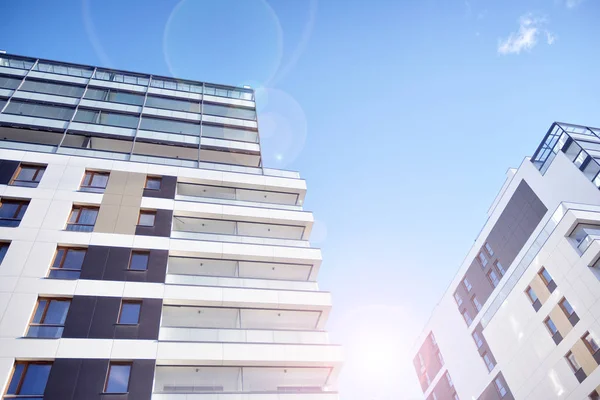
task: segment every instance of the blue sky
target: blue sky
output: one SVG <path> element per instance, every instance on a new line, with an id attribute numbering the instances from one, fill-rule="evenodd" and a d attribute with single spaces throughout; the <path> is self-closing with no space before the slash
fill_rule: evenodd
<path id="1" fill-rule="evenodd" d="M 531 155 L 554 120 L 600 126 L 600 82 L 597 75 L 600 62 L 600 3 L 596 0 L 423 0 L 371 1 L 159 0 L 68 0 L 57 2 L 31 0 L 1 2 L 0 48 L 12 53 L 223 83 L 246 84 L 256 87 L 265 166 L 299 170 L 310 186 L 305 207 L 315 213 L 314 245 L 323 248 L 324 262 L 320 278 L 321 288 L 334 293 L 334 308 L 329 324 L 332 340 L 345 346 L 347 359 L 341 378 L 341 399 L 417 399 L 421 393 L 410 363 L 411 346 L 484 223 L 487 209 L 502 183 L 507 167 L 518 166 L 524 156 Z"/>

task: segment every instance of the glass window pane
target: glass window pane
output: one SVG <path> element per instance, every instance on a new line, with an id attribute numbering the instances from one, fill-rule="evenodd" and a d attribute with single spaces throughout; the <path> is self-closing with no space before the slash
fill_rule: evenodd
<path id="1" fill-rule="evenodd" d="M 0 218 L 14 218 L 20 204 L 16 202 L 5 202 L 1 204 L 0 209 Z"/>
<path id="2" fill-rule="evenodd" d="M 148 189 L 155 190 L 159 190 L 161 187 L 161 183 L 162 179 L 161 178 L 153 177 L 148 177 L 146 181 L 146 184 L 145 188 Z"/>
<path id="3" fill-rule="evenodd" d="M 66 300 L 51 300 L 43 322 L 45 324 L 49 324 L 60 325 L 64 324 L 70 305 L 70 301 Z"/>
<path id="4" fill-rule="evenodd" d="M 0 76 L 0 88 L 9 89 L 16 89 L 19 85 L 21 83 L 22 79 L 13 78 L 13 77 Z"/>
<path id="5" fill-rule="evenodd" d="M 258 143 L 258 134 L 256 131 L 240 129 L 230 128 L 221 126 L 202 124 L 202 136 L 207 137 L 231 140 L 248 142 L 253 143 Z"/>
<path id="6" fill-rule="evenodd" d="M 139 225 L 144 226 L 154 226 L 155 217 L 155 213 L 142 212 L 144 213 L 140 213 L 139 221 Z"/>
<path id="7" fill-rule="evenodd" d="M 109 176 L 108 174 L 94 174 L 92 177 L 90 186 L 101 188 L 106 188 Z"/>
<path id="8" fill-rule="evenodd" d="M 8 114 L 23 115 L 35 117 L 63 120 L 70 120 L 75 109 L 62 106 L 41 104 L 16 100 L 12 100 L 6 108 L 4 112 Z"/>
<path id="9" fill-rule="evenodd" d="M 84 91 L 84 87 L 80 86 L 47 82 L 38 81 L 32 80 L 26 80 L 21 87 L 20 90 L 53 95 L 60 95 L 70 97 L 81 97 Z"/>
<path id="10" fill-rule="evenodd" d="M 573 314 L 574 311 L 572 307 L 569 302 L 565 299 L 561 302 L 561 304 L 566 313 L 569 315 Z"/>
<path id="11" fill-rule="evenodd" d="M 108 393 L 124 393 L 128 391 L 128 387 L 131 365 L 119 365 L 111 364 L 109 368 L 109 375 L 107 380 L 106 389 L 105 391 Z"/>
<path id="12" fill-rule="evenodd" d="M 63 268 L 70 269 L 76 269 L 80 270 L 82 266 L 83 261 L 86 254 L 86 250 L 79 250 L 69 249 L 66 254 L 63 265 Z"/>
<path id="13" fill-rule="evenodd" d="M 79 207 L 72 210 L 68 223 L 76 223 L 78 219 L 80 211 Z"/>
<path id="14" fill-rule="evenodd" d="M 94 209 L 84 208 L 86 209 L 81 209 L 80 215 L 78 223 L 91 225 L 95 224 L 96 218 L 98 213 L 98 209 Z"/>
<path id="15" fill-rule="evenodd" d="M 544 279 L 546 284 L 550 283 L 552 280 L 552 278 L 545 268 L 543 268 L 541 272 L 541 274 L 543 278 Z"/>
<path id="16" fill-rule="evenodd" d="M 129 128 L 137 128 L 138 122 L 138 117 L 136 116 L 116 113 L 102 112 L 100 114 L 99 124 L 115 126 Z"/>
<path id="17" fill-rule="evenodd" d="M 158 131 L 180 134 L 198 136 L 200 135 L 200 125 L 192 123 L 170 120 L 155 118 L 143 117 L 141 122 L 140 129 Z"/>
<path id="18" fill-rule="evenodd" d="M 149 255 L 148 253 L 134 252 L 131 257 L 130 268 L 132 270 L 147 270 Z"/>
<path id="19" fill-rule="evenodd" d="M 220 116 L 224 117 L 241 119 L 252 120 L 256 120 L 256 112 L 252 109 L 248 109 L 244 108 L 223 106 L 221 105 L 207 104 L 205 103 L 202 109 L 204 114 Z"/>
<path id="20" fill-rule="evenodd" d="M 51 365 L 47 364 L 30 364 L 27 369 L 23 381 L 19 394 L 24 395 L 42 395 L 44 392 L 49 374 L 50 373 Z"/>
<path id="21" fill-rule="evenodd" d="M 0 245 L 0 263 L 2 262 L 8 250 L 10 244 L 4 243 Z"/>
<path id="22" fill-rule="evenodd" d="M 121 311 L 118 322 L 121 324 L 137 324 L 139 321 L 139 316 L 141 307 L 141 303 L 123 302 L 121 307 Z"/>
<path id="23" fill-rule="evenodd" d="M 15 365 L 14 371 L 9 387 L 7 391 L 7 394 L 16 394 L 21 377 L 25 367 L 25 363 L 19 363 Z"/>
<path id="24" fill-rule="evenodd" d="M 42 322 L 42 318 L 47 304 L 47 300 L 39 300 L 34 317 L 32 322 L 36 323 L 40 323 Z"/>
<path id="25" fill-rule="evenodd" d="M 166 98 L 154 96 L 148 96 L 145 105 L 149 107 L 162 108 L 166 109 L 179 111 L 188 112 L 200 113 L 200 104 L 196 102 L 181 100 Z"/>

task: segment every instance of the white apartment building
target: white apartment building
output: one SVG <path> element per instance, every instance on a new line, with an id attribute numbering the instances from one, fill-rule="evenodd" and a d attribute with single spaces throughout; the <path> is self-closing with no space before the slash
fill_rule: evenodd
<path id="1" fill-rule="evenodd" d="M 446 292 L 440 300 L 415 347 L 414 365 L 427 400 L 514 399 L 542 400 L 555 399 L 579 400 L 600 398 L 600 241 L 600 129 L 554 122 L 531 159 L 526 158 L 517 169 L 509 169 L 505 182 L 489 210 L 486 222 Z"/>
<path id="2" fill-rule="evenodd" d="M 302 208 L 307 184 L 297 173 L 263 168 L 253 90 L 0 54 L 0 382 L 4 399 L 85 400 L 95 399 L 168 400 L 337 400 L 336 381 L 342 362 L 340 347 L 330 343 L 325 327 L 331 306 L 331 294 L 320 290 L 316 281 L 321 263 L 321 251 L 308 243 L 314 216 Z"/>

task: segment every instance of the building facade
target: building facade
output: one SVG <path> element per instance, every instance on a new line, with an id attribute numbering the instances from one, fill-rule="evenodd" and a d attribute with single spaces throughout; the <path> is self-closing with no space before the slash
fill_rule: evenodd
<path id="1" fill-rule="evenodd" d="M 308 243 L 314 217 L 302 207 L 307 183 L 295 172 L 263 168 L 253 90 L 0 54 L 0 380 L 4 399 L 87 400 L 97 399 L 210 400 L 298 399 L 337 400 L 336 379 L 342 364 L 340 348 L 330 343 L 324 327 L 332 304 L 330 294 L 319 290 L 316 280 L 321 263 L 321 251 Z"/>
<path id="2" fill-rule="evenodd" d="M 437 305 L 414 349 L 414 366 L 426 400 L 566 399 L 575 400 L 600 398 L 600 241 L 600 129 L 554 122 L 531 159 L 526 158 L 517 169 L 509 169 L 505 182 L 489 210 L 486 222 L 449 287 Z"/>

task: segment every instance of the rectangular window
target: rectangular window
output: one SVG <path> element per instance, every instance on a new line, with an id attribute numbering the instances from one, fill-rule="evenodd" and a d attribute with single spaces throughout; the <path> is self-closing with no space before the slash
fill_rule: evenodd
<path id="1" fill-rule="evenodd" d="M 506 272 L 504 268 L 499 261 L 496 261 L 494 264 L 501 277 L 503 277 L 504 276 Z"/>
<path id="2" fill-rule="evenodd" d="M 495 270 L 491 269 L 487 274 L 488 279 L 494 288 L 498 286 L 499 283 L 499 279 L 497 274 L 496 274 Z"/>
<path id="3" fill-rule="evenodd" d="M 123 300 L 121 304 L 121 307 L 118 319 L 118 324 L 139 324 L 139 319 L 141 307 L 141 301 L 127 301 Z"/>
<path id="4" fill-rule="evenodd" d="M 143 105 L 144 99 L 143 95 L 109 89 L 88 88 L 84 97 L 86 99 L 109 102 L 140 106 Z"/>
<path id="5" fill-rule="evenodd" d="M 0 88 L 7 89 L 16 89 L 20 84 L 22 80 L 21 78 L 17 78 L 4 76 L 0 76 Z M 1 64 L 1 59 L 0 62 Z"/>
<path id="6" fill-rule="evenodd" d="M 128 391 L 129 381 L 131 369 L 131 363 L 114 363 L 110 362 L 105 385 L 104 393 L 127 393 Z"/>
<path id="7" fill-rule="evenodd" d="M 465 288 L 469 293 L 472 288 L 472 286 L 466 277 L 463 280 L 463 284 Z"/>
<path id="8" fill-rule="evenodd" d="M 182 122 L 182 121 L 154 118 L 144 116 L 141 122 L 140 129 L 154 131 L 159 131 L 163 132 L 187 135 L 196 136 L 200 136 L 200 124 L 188 122 Z"/>
<path id="9" fill-rule="evenodd" d="M 58 74 L 75 76 L 79 77 L 90 78 L 93 72 L 93 69 L 89 67 L 84 67 L 76 66 L 65 64 L 52 63 L 46 62 L 39 62 L 35 65 L 34 69 L 44 72 L 48 72 Z"/>
<path id="10" fill-rule="evenodd" d="M 501 398 L 505 396 L 507 393 L 507 391 L 500 378 L 501 377 L 497 377 L 494 382 L 497 390 Z"/>
<path id="11" fill-rule="evenodd" d="M 564 313 L 569 317 L 575 313 L 574 310 L 566 298 L 563 298 L 560 302 L 559 304 Z"/>
<path id="12" fill-rule="evenodd" d="M 548 287 L 553 280 L 551 276 L 545 268 L 542 268 L 539 272 L 538 274 L 547 287 Z"/>
<path id="13" fill-rule="evenodd" d="M 74 121 L 78 122 L 95 124 L 111 126 L 134 129 L 137 128 L 139 119 L 137 115 L 132 115 L 121 113 L 101 111 L 95 110 L 79 109 L 75 116 Z"/>
<path id="14" fill-rule="evenodd" d="M 526 293 L 529 299 L 532 304 L 538 300 L 538 298 L 533 289 L 529 286 L 528 286 L 526 290 Z"/>
<path id="15" fill-rule="evenodd" d="M 472 319 L 470 315 L 467 310 L 463 310 L 462 314 L 464 319 L 468 326 L 469 325 L 472 323 Z"/>
<path id="16" fill-rule="evenodd" d="M 149 256 L 149 252 L 133 251 L 131 254 L 130 262 L 129 266 L 129 270 L 142 271 L 146 271 L 148 267 Z"/>
<path id="17" fill-rule="evenodd" d="M 212 115 L 230 118 L 252 120 L 256 120 L 256 113 L 254 109 L 246 108 L 225 106 L 205 103 L 202 109 L 203 113 L 208 115 Z"/>
<path id="18" fill-rule="evenodd" d="M 481 304 L 478 300 L 474 294 L 471 298 L 471 301 L 473 305 L 478 312 L 481 310 L 482 306 Z"/>
<path id="19" fill-rule="evenodd" d="M 446 372 L 445 377 L 449 386 L 452 387 L 453 387 L 453 383 L 451 378 L 449 372 Z"/>
<path id="20" fill-rule="evenodd" d="M 437 347 L 437 343 L 434 335 L 432 334 L 434 333 L 430 333 L 430 339 L 433 345 Z"/>
<path id="21" fill-rule="evenodd" d="M 202 123 L 202 137 L 207 137 L 230 140 L 247 142 L 254 143 L 258 143 L 258 135 L 257 131 L 253 130 L 243 129 L 239 129 L 222 126 L 213 125 Z"/>
<path id="22" fill-rule="evenodd" d="M 49 338 L 61 338 L 66 318 L 70 305 L 71 300 L 62 298 L 58 299 L 48 298 L 39 298 L 35 312 L 27 333 L 26 337 Z"/>
<path id="23" fill-rule="evenodd" d="M 438 351 L 437 354 L 438 360 L 439 360 L 441 365 L 444 365 L 444 360 L 441 354 L 442 353 Z"/>
<path id="24" fill-rule="evenodd" d="M 582 338 L 586 346 L 592 355 L 594 355 L 600 348 L 600 347 L 594 337 L 588 332 L 586 332 Z"/>
<path id="25" fill-rule="evenodd" d="M 494 251 L 493 250 L 489 244 L 489 243 L 486 242 L 485 244 L 485 248 L 489 255 L 492 256 L 494 255 Z"/>
<path id="26" fill-rule="evenodd" d="M 123 73 L 109 70 L 105 70 L 97 69 L 94 75 L 94 78 L 101 80 L 123 83 L 132 84 L 143 86 L 147 86 L 149 82 L 149 77 L 144 75 L 125 74 Z"/>
<path id="27" fill-rule="evenodd" d="M 55 257 L 48 276 L 49 278 L 62 279 L 79 279 L 82 266 L 87 250 L 83 248 L 76 248 L 58 247 L 56 252 Z"/>
<path id="28" fill-rule="evenodd" d="M 457 293 L 455 293 L 454 296 L 456 302 L 458 306 L 461 306 L 463 302 L 462 297 Z"/>
<path id="29" fill-rule="evenodd" d="M 93 231 L 96 220 L 98 213 L 98 207 L 74 206 L 73 208 L 67 224 L 66 230 L 70 231 L 89 232 Z"/>
<path id="30" fill-rule="evenodd" d="M 25 164 L 21 164 L 15 174 L 15 175 L 10 184 L 14 186 L 37 187 L 45 171 L 46 166 L 33 165 Z"/>
<path id="31" fill-rule="evenodd" d="M 577 372 L 581 367 L 577 361 L 574 355 L 570 350 L 566 355 L 565 357 L 567 361 L 573 372 Z"/>
<path id="32" fill-rule="evenodd" d="M 18 227 L 27 209 L 29 203 L 28 201 L 14 200 L 1 200 L 0 205 L 0 227 Z"/>
<path id="33" fill-rule="evenodd" d="M 495 366 L 491 358 L 487 352 L 484 352 L 482 356 L 483 359 L 489 372 L 491 372 Z"/>
<path id="34" fill-rule="evenodd" d="M 48 378 L 52 365 L 50 362 L 25 362 L 19 361 L 14 364 L 13 371 L 10 383 L 6 392 L 7 398 L 18 398 L 23 397 L 32 400 L 42 400 Z"/>
<path id="35" fill-rule="evenodd" d="M 0 242 L 0 264 L 1 264 L 7 252 L 10 245 L 10 243 L 2 242 Z"/>
<path id="36" fill-rule="evenodd" d="M 147 107 L 151 107 L 155 108 L 172 110 L 184 112 L 200 113 L 200 103 L 196 101 L 190 101 L 175 99 L 168 98 L 155 96 L 148 96 L 145 105 Z"/>
<path id="37" fill-rule="evenodd" d="M 477 346 L 477 348 L 481 348 L 483 344 L 483 342 L 481 338 L 479 333 L 476 331 L 475 330 L 472 334 L 472 336 Z"/>
<path id="38" fill-rule="evenodd" d="M 546 327 L 552 336 L 556 334 L 558 331 L 556 326 L 550 317 L 547 317 L 544 321 L 544 323 Z"/>
<path id="39" fill-rule="evenodd" d="M 73 97 L 80 98 L 84 91 L 84 86 L 69 85 L 67 84 L 61 84 L 49 82 L 26 79 L 23 84 L 19 90 L 27 91 L 31 92 L 48 94 L 53 95 L 57 95 L 69 97 Z"/>
<path id="40" fill-rule="evenodd" d="M 424 359 L 421 353 L 419 351 L 418 355 L 420 366 L 421 371 L 423 371 L 425 368 L 425 364 Z"/>
<path id="41" fill-rule="evenodd" d="M 146 178 L 145 189 L 154 190 L 160 190 L 162 181 L 162 177 L 153 177 L 149 176 Z"/>
<path id="42" fill-rule="evenodd" d="M 69 107 L 38 103 L 15 100 L 11 100 L 2 113 L 9 114 L 36 117 L 69 121 L 73 115 L 74 111 L 74 108 Z"/>
<path id="43" fill-rule="evenodd" d="M 480 252 L 478 256 L 482 267 L 486 267 L 488 263 L 488 260 L 486 256 L 483 252 Z"/>
<path id="44" fill-rule="evenodd" d="M 80 186 L 80 190 L 83 191 L 99 193 L 103 193 L 106 188 L 109 177 L 109 172 L 86 171 L 84 177 Z"/>
<path id="45" fill-rule="evenodd" d="M 139 216 L 138 225 L 141 226 L 145 226 L 150 227 L 154 226 L 155 221 L 156 213 L 155 211 L 140 211 Z"/>

